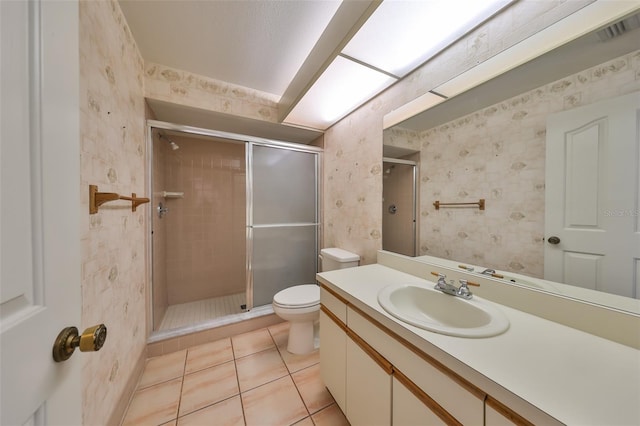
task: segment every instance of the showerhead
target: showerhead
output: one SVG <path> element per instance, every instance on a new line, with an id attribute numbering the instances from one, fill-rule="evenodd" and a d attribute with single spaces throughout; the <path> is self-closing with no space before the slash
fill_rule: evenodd
<path id="1" fill-rule="evenodd" d="M 171 147 L 174 151 L 179 149 L 180 147 L 175 142 L 170 139 L 165 135 L 161 133 L 159 133 L 159 137 L 164 139 L 168 141 Z"/>

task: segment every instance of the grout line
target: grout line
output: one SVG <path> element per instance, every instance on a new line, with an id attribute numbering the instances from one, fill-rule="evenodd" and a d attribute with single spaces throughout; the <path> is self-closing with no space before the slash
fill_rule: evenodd
<path id="1" fill-rule="evenodd" d="M 243 418 L 244 423 L 246 426 L 246 417 L 244 403 L 242 396 L 242 391 L 240 387 L 238 368 L 236 360 L 234 347 L 233 344 L 233 340 L 230 338 L 232 350 L 234 366 L 235 370 L 236 381 L 238 389 L 238 396 L 240 400 L 241 407 Z"/>
<path id="2" fill-rule="evenodd" d="M 185 354 L 185 358 L 183 368 L 183 374 L 182 372 L 180 391 L 178 401 L 178 405 L 176 411 L 175 420 L 177 425 L 177 420 L 179 417 L 180 410 L 182 399 L 182 394 L 184 387 L 184 382 L 186 367 L 188 356 L 188 349 Z"/>

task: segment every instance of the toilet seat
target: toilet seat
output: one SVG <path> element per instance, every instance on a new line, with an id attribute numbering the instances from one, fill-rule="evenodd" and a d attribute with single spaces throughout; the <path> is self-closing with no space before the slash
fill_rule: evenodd
<path id="1" fill-rule="evenodd" d="M 281 290 L 274 296 L 273 301 L 274 304 L 280 307 L 290 309 L 301 309 L 316 306 L 320 304 L 320 289 L 318 285 L 314 284 L 303 284 L 294 286 Z"/>

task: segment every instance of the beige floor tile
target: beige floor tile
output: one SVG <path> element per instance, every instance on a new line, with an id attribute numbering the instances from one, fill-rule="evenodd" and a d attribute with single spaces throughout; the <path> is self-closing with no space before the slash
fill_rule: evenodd
<path id="1" fill-rule="evenodd" d="M 234 355 L 236 359 L 242 357 L 249 355 L 268 349 L 273 348 L 275 345 L 271 336 L 267 329 L 261 329 L 255 331 L 241 334 L 231 338 L 233 346 Z"/>
<path id="2" fill-rule="evenodd" d="M 180 417 L 187 414 L 238 394 L 239 392 L 234 362 L 229 362 L 187 375 L 185 375 L 181 398 L 179 415 Z"/>
<path id="3" fill-rule="evenodd" d="M 241 392 L 244 392 L 289 374 L 276 348 L 263 351 L 236 360 L 238 380 Z"/>
<path id="4" fill-rule="evenodd" d="M 241 394 L 244 409 L 246 425 L 249 426 L 258 425 L 262 426 L 273 425 L 289 425 L 301 420 L 309 415 L 300 397 L 290 376 L 287 376 Z"/>
<path id="5" fill-rule="evenodd" d="M 291 354 L 286 349 L 288 341 L 289 323 L 285 321 L 285 323 L 274 325 L 276 326 L 269 327 L 269 331 L 272 335 L 275 342 L 288 369 L 291 373 L 308 367 L 319 362 L 319 351 L 317 350 L 309 354 L 303 355 Z"/>
<path id="6" fill-rule="evenodd" d="M 348 421 L 338 406 L 335 403 L 311 416 L 315 426 L 348 426 L 350 425 Z"/>
<path id="7" fill-rule="evenodd" d="M 228 426 L 244 426 L 244 418 L 240 396 L 238 395 L 192 413 L 178 419 L 178 426 L 200 426 L 205 425 Z"/>
<path id="8" fill-rule="evenodd" d="M 185 349 L 181 351 L 152 358 L 150 358 L 147 362 L 138 387 L 140 389 L 180 377 L 184 374 L 185 361 L 187 352 Z"/>
<path id="9" fill-rule="evenodd" d="M 226 338 L 209 343 L 193 347 L 187 350 L 187 356 L 185 374 L 188 374 L 197 371 L 233 360 L 233 352 L 230 338 Z"/>
<path id="10" fill-rule="evenodd" d="M 288 340 L 288 336 L 290 324 L 289 322 L 283 322 L 278 324 L 268 327 L 268 329 L 272 336 L 275 342 L 278 347 L 286 347 Z"/>
<path id="11" fill-rule="evenodd" d="M 315 365 L 299 371 L 291 375 L 295 384 L 309 412 L 312 414 L 334 403 L 333 398 L 324 385 L 321 378 L 319 363 Z"/>
<path id="12" fill-rule="evenodd" d="M 314 426 L 314 424 L 310 416 L 294 424 L 294 426 Z"/>
<path id="13" fill-rule="evenodd" d="M 290 374 L 295 372 L 306 368 L 320 362 L 319 351 L 320 350 L 316 350 L 308 354 L 302 355 L 292 354 L 287 351 L 286 347 L 280 347 L 278 348 Z"/>
<path id="14" fill-rule="evenodd" d="M 133 425 L 159 425 L 170 421 L 176 418 L 177 416 L 182 378 L 179 378 L 140 390 L 136 391 L 133 397 L 122 425 L 124 426 Z"/>
<path id="15" fill-rule="evenodd" d="M 160 426 L 176 426 L 177 424 L 177 420 L 172 420 L 172 421 L 165 423 L 164 423 Z"/>

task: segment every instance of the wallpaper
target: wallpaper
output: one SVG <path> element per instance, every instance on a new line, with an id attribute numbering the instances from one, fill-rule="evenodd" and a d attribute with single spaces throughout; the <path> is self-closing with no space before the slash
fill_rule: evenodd
<path id="1" fill-rule="evenodd" d="M 80 80 L 81 190 L 82 304 L 82 327 L 105 323 L 109 332 L 105 345 L 99 352 L 83 357 L 83 424 L 95 424 L 98 419 L 109 419 L 123 392 L 146 345 L 146 307 L 147 289 L 145 235 L 147 203 L 132 213 L 130 203 L 119 201 L 103 205 L 97 214 L 89 215 L 88 184 L 95 184 L 101 192 L 115 192 L 130 196 L 132 192 L 145 197 L 145 108 L 143 94 L 143 63 L 131 33 L 116 1 L 81 1 L 80 6 Z"/>
<path id="2" fill-rule="evenodd" d="M 552 23 L 576 11 L 592 1 L 552 2 L 517 2 L 491 20 L 481 25 L 421 67 L 367 103 L 327 130 L 324 139 L 325 144 L 324 208 L 324 246 L 337 246 L 354 252 L 360 255 L 364 264 L 375 263 L 377 250 L 382 249 L 382 185 L 381 162 L 383 139 L 382 124 L 384 115 L 403 105 L 490 57 L 528 37 Z M 415 135 L 397 133 L 395 143 L 409 142 L 414 149 L 421 149 Z M 433 227 L 421 226 L 421 233 L 433 232 Z M 526 174 L 528 170 L 519 172 Z"/>
<path id="3" fill-rule="evenodd" d="M 527 92 L 421 133 L 421 219 L 420 254 L 444 257 L 492 268 L 506 270 L 542 278 L 544 270 L 545 157 L 546 117 L 550 114 L 640 90 L 640 50 Z M 475 209 L 442 209 L 437 212 L 432 204 L 436 199 L 445 202 L 475 202 L 480 198 L 486 199 L 486 211 Z"/>

